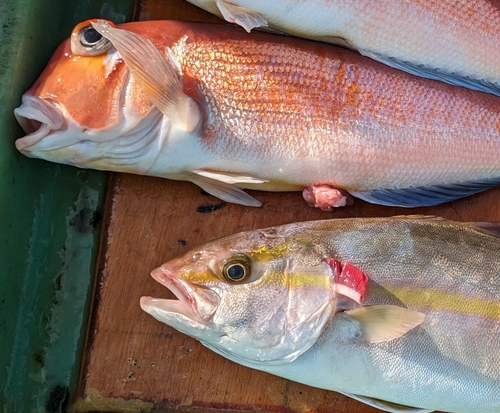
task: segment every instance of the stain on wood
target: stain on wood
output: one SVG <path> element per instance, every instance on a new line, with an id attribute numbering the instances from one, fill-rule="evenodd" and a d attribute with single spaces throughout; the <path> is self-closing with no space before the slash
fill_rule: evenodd
<path id="1" fill-rule="evenodd" d="M 298 221 L 342 217 L 366 217 L 408 214 L 431 214 L 462 221 L 500 221 L 500 188 L 479 195 L 436 207 L 413 209 L 391 208 L 371 205 L 357 199 L 352 206 L 337 209 L 329 213 L 308 207 L 299 193 L 269 193 L 248 191 L 263 203 L 263 208 L 253 208 L 224 203 L 202 192 L 194 184 L 116 173 L 110 175 L 97 278 L 76 404 L 74 411 L 120 411 L 243 412 L 256 411 L 286 413 L 299 412 L 374 413 L 379 411 L 337 393 L 313 388 L 237 365 L 208 350 L 196 341 L 155 320 L 140 309 L 139 300 L 142 295 L 173 298 L 172 294 L 148 275 L 152 269 L 204 242 L 241 231 Z M 169 19 L 211 21 L 220 21 L 183 0 L 142 1 L 135 14 L 137 19 Z"/>

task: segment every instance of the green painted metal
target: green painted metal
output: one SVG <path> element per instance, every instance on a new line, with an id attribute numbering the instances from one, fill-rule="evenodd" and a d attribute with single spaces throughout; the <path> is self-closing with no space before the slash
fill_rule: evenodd
<path id="1" fill-rule="evenodd" d="M 13 116 L 13 109 L 19 105 L 22 93 L 28 89 L 40 73 L 58 44 L 69 35 L 74 25 L 90 17 L 104 17 L 120 22 L 131 14 L 132 0 L 47 0 L 1 0 L 0 5 L 0 297 L 0 411 L 5 413 L 34 412 L 63 412 L 67 410 L 76 384 L 88 311 L 88 301 L 94 270 L 100 212 L 102 208 L 106 174 L 94 171 L 87 171 L 26 158 L 15 151 L 14 140 L 23 135 Z"/>

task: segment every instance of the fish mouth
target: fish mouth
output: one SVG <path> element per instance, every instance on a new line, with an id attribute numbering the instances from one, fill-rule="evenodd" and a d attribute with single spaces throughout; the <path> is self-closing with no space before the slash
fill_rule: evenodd
<path id="1" fill-rule="evenodd" d="M 167 270 L 160 267 L 151 272 L 151 276 L 158 282 L 170 290 L 175 295 L 176 299 L 167 299 L 155 298 L 147 296 L 141 297 L 140 302 L 141 308 L 146 312 L 154 316 L 154 313 L 159 312 L 175 313 L 180 314 L 190 319 L 199 323 L 205 323 L 206 320 L 202 318 L 197 310 L 197 304 L 195 299 L 189 288 L 180 280 L 174 276 Z"/>
<path id="2" fill-rule="evenodd" d="M 19 124 L 27 135 L 23 138 L 19 138 L 15 143 L 17 149 L 22 152 L 28 151 L 54 130 L 59 130 L 62 126 L 64 122 L 64 118 L 60 110 L 52 103 L 46 99 L 44 99 L 30 95 L 23 95 L 21 106 L 14 110 L 14 114 Z"/>

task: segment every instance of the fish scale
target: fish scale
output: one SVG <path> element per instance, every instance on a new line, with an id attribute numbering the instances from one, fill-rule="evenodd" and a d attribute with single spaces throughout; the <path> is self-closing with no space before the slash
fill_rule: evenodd
<path id="1" fill-rule="evenodd" d="M 474 94 L 442 84 L 413 78 L 380 66 L 374 67 L 351 53 L 337 50 L 304 51 L 272 43 L 261 43 L 257 38 L 255 42 L 220 41 L 214 42 L 187 42 L 178 58 L 186 75 L 198 79 L 201 84 L 202 94 L 206 96 L 209 121 L 205 126 L 206 136 L 202 137 L 202 143 L 208 150 L 226 157 L 257 159 L 284 164 L 293 159 L 302 159 L 308 165 L 287 175 L 296 184 L 315 181 L 310 175 L 320 168 L 323 181 L 334 183 L 348 190 L 398 187 L 402 188 L 448 181 L 459 182 L 498 176 L 500 170 L 497 159 L 500 152 L 499 103 L 496 98 Z M 265 83 L 266 88 L 256 88 L 257 82 Z M 217 74 L 222 67 L 226 75 L 222 77 Z M 310 170 L 311 162 L 317 164 L 316 169 Z M 352 176 L 351 169 L 357 170 L 356 176 Z M 271 174 L 263 176 L 272 181 Z M 304 137 L 310 137 L 305 144 Z"/>

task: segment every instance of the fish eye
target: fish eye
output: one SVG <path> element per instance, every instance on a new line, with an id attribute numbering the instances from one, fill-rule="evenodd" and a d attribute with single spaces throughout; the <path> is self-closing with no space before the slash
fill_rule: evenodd
<path id="1" fill-rule="evenodd" d="M 112 45 L 110 41 L 104 37 L 98 32 L 90 24 L 81 28 L 78 33 L 78 40 L 80 44 L 83 48 L 83 54 L 88 56 L 92 56 L 102 54 L 106 52 Z"/>
<path id="2" fill-rule="evenodd" d="M 92 27 L 93 28 L 88 28 L 81 33 L 82 38 L 81 41 L 83 46 L 90 47 L 97 43 L 98 41 L 102 39 L 102 35 L 99 33 Z"/>
<path id="3" fill-rule="evenodd" d="M 245 280 L 249 277 L 251 273 L 251 269 L 250 260 L 246 255 L 242 254 L 237 254 L 232 257 L 226 260 L 223 265 L 222 269 L 222 273 L 226 280 L 233 282 L 241 282 Z"/>

